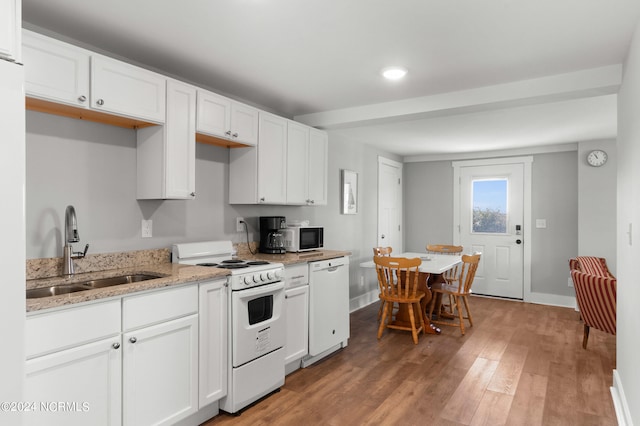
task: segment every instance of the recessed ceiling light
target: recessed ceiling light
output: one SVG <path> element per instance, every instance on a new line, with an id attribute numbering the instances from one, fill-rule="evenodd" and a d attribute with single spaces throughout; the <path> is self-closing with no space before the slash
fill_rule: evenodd
<path id="1" fill-rule="evenodd" d="M 406 75 L 407 71 L 407 69 L 402 67 L 387 67 L 389 68 L 384 68 L 382 71 L 382 75 L 386 78 L 390 80 L 398 80 L 402 78 Z"/>

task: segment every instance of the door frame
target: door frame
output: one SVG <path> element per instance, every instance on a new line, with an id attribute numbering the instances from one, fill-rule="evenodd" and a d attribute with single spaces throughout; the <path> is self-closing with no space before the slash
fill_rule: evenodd
<path id="1" fill-rule="evenodd" d="M 403 171 L 403 163 L 399 162 L 380 156 L 378 156 L 378 167 L 377 172 L 378 176 L 377 189 L 377 222 L 376 226 L 377 228 L 376 243 L 378 246 L 381 231 L 379 227 L 380 223 L 380 199 L 381 201 L 380 193 L 381 189 L 380 180 L 381 177 L 380 168 L 383 164 L 389 166 L 399 169 L 400 173 L 400 190 L 398 203 L 399 213 L 399 220 L 400 230 L 399 234 L 400 242 L 400 252 L 404 252 L 404 237 L 403 194 L 404 190 Z"/>
<path id="2" fill-rule="evenodd" d="M 523 238 L 524 242 L 523 253 L 523 302 L 530 302 L 532 298 L 531 283 L 532 233 L 532 207 L 531 203 L 532 195 L 532 168 L 533 156 L 524 156 L 520 157 L 510 157 L 489 159 L 456 161 L 451 162 L 454 169 L 454 199 L 453 214 L 454 218 L 453 223 L 453 238 L 454 244 L 458 245 L 460 241 L 460 212 L 461 180 L 461 167 L 486 166 L 518 163 L 523 165 Z"/>

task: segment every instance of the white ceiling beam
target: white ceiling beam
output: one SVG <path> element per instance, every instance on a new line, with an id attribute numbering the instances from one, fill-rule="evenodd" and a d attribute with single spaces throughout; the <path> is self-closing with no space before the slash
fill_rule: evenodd
<path id="1" fill-rule="evenodd" d="M 553 102 L 617 93 L 622 80 L 622 64 L 608 66 L 539 78 L 434 95 L 328 111 L 295 116 L 294 120 L 323 129 L 349 128 L 380 123 L 385 123 L 504 108 Z"/>

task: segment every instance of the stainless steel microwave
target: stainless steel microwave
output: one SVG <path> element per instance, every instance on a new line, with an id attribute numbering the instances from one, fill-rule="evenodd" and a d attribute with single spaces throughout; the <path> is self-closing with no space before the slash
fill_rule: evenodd
<path id="1" fill-rule="evenodd" d="M 299 252 L 315 250 L 323 248 L 324 227 L 316 226 L 303 226 L 299 227 L 288 227 L 282 230 L 285 249 L 289 252 Z"/>

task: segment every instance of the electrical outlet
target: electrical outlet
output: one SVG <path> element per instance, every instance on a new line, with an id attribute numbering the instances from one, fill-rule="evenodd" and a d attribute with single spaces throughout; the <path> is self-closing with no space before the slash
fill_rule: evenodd
<path id="1" fill-rule="evenodd" d="M 244 226 L 245 226 L 243 217 L 236 217 L 236 231 L 238 232 L 242 232 L 245 230 Z"/>
<path id="2" fill-rule="evenodd" d="M 141 234 L 142 238 L 148 238 L 152 237 L 152 220 L 142 220 L 141 227 Z"/>
<path id="3" fill-rule="evenodd" d="M 573 282 L 571 277 L 569 277 L 568 280 L 568 287 L 574 287 Z"/>

